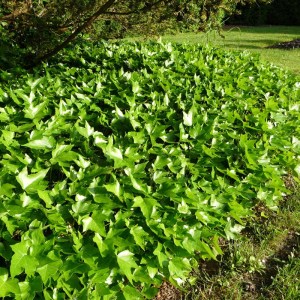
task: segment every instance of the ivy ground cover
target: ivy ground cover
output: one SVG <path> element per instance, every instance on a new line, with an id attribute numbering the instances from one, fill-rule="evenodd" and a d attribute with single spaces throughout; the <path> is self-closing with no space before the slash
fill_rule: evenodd
<path id="1" fill-rule="evenodd" d="M 300 84 L 296 78 L 277 68 L 261 64 L 258 59 L 246 53 L 234 53 L 193 45 L 177 45 L 157 43 L 121 44 L 96 43 L 78 46 L 65 52 L 55 61 L 17 78 L 6 72 L 1 72 L 0 104 L 0 297 L 10 296 L 16 299 L 134 299 L 153 298 L 162 282 L 167 280 L 178 286 L 191 277 L 190 272 L 200 259 L 215 259 L 223 253 L 218 244 L 220 238 L 233 239 L 241 231 L 256 204 L 261 203 L 273 209 L 287 192 L 282 177 L 289 172 L 299 178 L 300 125 L 299 110 Z"/>

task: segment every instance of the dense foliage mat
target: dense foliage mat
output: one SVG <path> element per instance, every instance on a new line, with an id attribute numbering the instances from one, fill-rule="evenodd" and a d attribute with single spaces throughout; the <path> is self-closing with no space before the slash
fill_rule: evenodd
<path id="1" fill-rule="evenodd" d="M 222 252 L 218 244 L 219 238 L 234 238 L 241 230 L 254 205 L 261 202 L 274 209 L 286 191 L 282 177 L 288 171 L 299 177 L 300 125 L 299 107 L 300 85 L 295 78 L 280 69 L 264 65 L 246 53 L 231 53 L 204 47 L 156 43 L 140 44 L 112 44 L 100 43 L 78 46 L 63 53 L 58 60 L 17 78 L 2 71 L 0 94 L 0 266 L 0 297 L 11 296 L 18 299 L 139 299 L 143 297 L 152 298 L 164 279 L 181 286 L 199 259 L 216 259 Z"/>

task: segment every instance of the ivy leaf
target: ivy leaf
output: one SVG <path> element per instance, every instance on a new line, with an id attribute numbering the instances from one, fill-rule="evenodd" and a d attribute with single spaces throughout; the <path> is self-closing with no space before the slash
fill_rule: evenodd
<path id="1" fill-rule="evenodd" d="M 56 148 L 52 151 L 52 159 L 55 159 L 61 156 L 62 154 L 68 152 L 66 153 L 70 152 L 73 147 L 73 145 L 57 144 Z"/>
<path id="2" fill-rule="evenodd" d="M 294 168 L 296 169 L 294 169 L 300 179 L 300 165 L 298 165 Z"/>
<path id="3" fill-rule="evenodd" d="M 46 101 L 41 103 L 36 106 L 33 106 L 31 102 L 28 108 L 24 109 L 25 114 L 25 118 L 34 119 L 40 118 L 46 113 L 44 113 L 48 104 Z"/>
<path id="4" fill-rule="evenodd" d="M 193 124 L 193 113 L 191 109 L 188 113 L 183 112 L 183 124 L 187 126 L 192 126 Z"/>
<path id="5" fill-rule="evenodd" d="M 115 181 L 112 183 L 104 185 L 105 189 L 109 192 L 113 193 L 115 195 L 120 199 L 120 197 L 122 193 L 122 189 L 120 184 L 118 180 L 116 178 Z"/>
<path id="6" fill-rule="evenodd" d="M 156 248 L 153 253 L 154 254 L 156 255 L 159 262 L 159 266 L 162 268 L 163 268 L 168 264 L 168 260 L 169 260 L 163 248 L 163 245 L 160 243 L 159 242 Z"/>
<path id="7" fill-rule="evenodd" d="M 52 204 L 52 200 L 50 195 L 48 191 L 44 190 L 45 191 L 39 190 L 37 190 L 38 194 L 38 195 L 45 203 L 47 208 L 51 208 Z"/>
<path id="8" fill-rule="evenodd" d="M 185 201 L 183 199 L 182 201 L 178 206 L 178 211 L 183 214 L 189 214 L 190 212 L 189 207 Z"/>
<path id="9" fill-rule="evenodd" d="M 94 132 L 94 128 L 91 127 L 87 121 L 85 121 L 85 127 L 76 126 L 77 131 L 83 136 L 87 139 L 91 136 L 92 136 Z"/>
<path id="10" fill-rule="evenodd" d="M 176 257 L 171 260 L 170 261 L 168 267 L 170 274 L 180 286 L 181 283 L 183 283 L 183 280 L 187 278 L 192 269 L 189 260 L 186 258 L 182 258 Z"/>
<path id="11" fill-rule="evenodd" d="M 122 271 L 126 276 L 131 283 L 133 283 L 133 272 L 130 270 L 138 268 L 138 266 L 135 261 L 134 258 L 134 254 L 128 250 L 125 250 L 117 254 L 117 260 L 118 264 Z"/>
<path id="12" fill-rule="evenodd" d="M 147 235 L 148 235 L 141 226 L 136 225 L 130 229 L 130 233 L 132 234 L 137 245 L 138 245 L 144 250 L 145 250 L 146 242 L 145 243 L 146 239 Z"/>
<path id="13" fill-rule="evenodd" d="M 134 81 L 132 84 L 132 91 L 135 95 L 136 94 L 140 91 L 140 86 L 138 82 Z"/>
<path id="14" fill-rule="evenodd" d="M 23 145 L 24 146 L 33 149 L 51 149 L 54 147 L 55 143 L 55 139 L 52 137 L 47 137 L 45 136 L 40 139 L 33 140 Z"/>
<path id="15" fill-rule="evenodd" d="M 151 198 L 143 198 L 140 196 L 134 198 L 134 203 L 132 207 L 140 207 L 141 210 L 146 219 L 150 219 L 153 212 L 155 211 L 156 207 L 160 207 L 160 205 L 155 199 Z"/>
<path id="16" fill-rule="evenodd" d="M 90 267 L 85 263 L 80 261 L 78 261 L 78 259 L 74 257 L 70 257 L 63 265 L 63 271 L 65 272 L 65 276 L 70 278 L 74 273 L 78 274 L 82 274 L 87 273 L 90 271 Z"/>
<path id="17" fill-rule="evenodd" d="M 207 243 L 203 242 L 201 242 L 201 246 L 203 247 L 204 253 L 205 251 L 208 255 L 208 257 L 213 258 L 211 259 L 217 260 L 216 256 L 214 252 L 212 250 L 208 245 Z"/>
<path id="18" fill-rule="evenodd" d="M 53 259 L 48 258 L 44 264 L 44 265 L 38 268 L 37 267 L 37 271 L 41 277 L 44 284 L 47 285 L 48 281 L 52 278 L 54 277 L 54 278 L 58 276 L 60 268 L 61 268 L 62 264 L 63 264 L 61 260 L 57 258 L 56 260 L 51 260 Z"/>
<path id="19" fill-rule="evenodd" d="M 3 195 L 7 196 L 8 197 L 12 197 L 14 187 L 15 188 L 16 188 L 15 186 L 9 183 L 0 184 L 0 196 Z"/>
<path id="20" fill-rule="evenodd" d="M 118 160 L 122 160 L 123 158 L 123 156 L 121 150 L 113 146 L 112 142 L 110 143 L 109 143 L 105 149 L 105 154 L 111 158 L 114 159 Z M 112 141 L 112 139 L 109 140 Z"/>
<path id="21" fill-rule="evenodd" d="M 12 277 L 14 277 L 20 274 L 25 270 L 26 274 L 30 276 L 34 274 L 38 265 L 38 262 L 35 257 L 28 255 L 29 247 L 29 242 L 27 241 L 23 241 L 21 242 L 11 246 L 12 249 L 14 253 L 11 260 L 10 272 Z"/>
<path id="22" fill-rule="evenodd" d="M 83 232 L 90 230 L 96 233 L 98 233 L 102 236 L 106 236 L 106 233 L 103 221 L 105 220 L 105 216 L 101 215 L 101 213 L 96 213 L 94 212 L 92 216 L 93 217 L 87 217 L 82 220 L 83 226 Z"/>
<path id="23" fill-rule="evenodd" d="M 11 279 L 10 279 L 8 274 L 8 270 L 4 268 L 0 268 L 0 297 L 4 297 L 8 296 L 12 293 L 13 294 L 18 294 L 20 293 L 20 289 L 18 283 L 18 279 L 15 278 Z"/>
<path id="24" fill-rule="evenodd" d="M 44 179 L 47 174 L 49 170 L 49 168 L 44 170 L 42 170 L 36 173 L 28 175 L 28 171 L 26 166 L 16 177 L 17 180 L 23 189 L 24 190 L 26 190 L 34 186 L 36 186 Z"/>
<path id="25" fill-rule="evenodd" d="M 126 300 L 130 300 L 134 299 L 139 300 L 145 299 L 144 298 L 141 294 L 137 289 L 129 285 L 127 285 L 122 289 L 123 291 L 123 293 Z"/>
<path id="26" fill-rule="evenodd" d="M 70 164 L 65 162 L 70 162 L 74 161 L 78 158 L 78 154 L 76 152 L 72 151 L 71 150 L 73 146 L 71 145 L 58 145 L 55 150 L 52 151 L 52 157 L 50 160 L 51 164 L 59 163 L 58 164 L 63 167 L 65 166 L 69 167 Z"/>
<path id="27" fill-rule="evenodd" d="M 135 189 L 144 193 L 147 194 L 147 186 L 140 181 L 134 178 L 132 174 L 129 174 L 130 179 L 132 183 L 132 185 Z"/>
<path id="28" fill-rule="evenodd" d="M 108 254 L 108 251 L 109 249 L 107 245 L 100 234 L 99 233 L 95 233 L 95 235 L 93 239 L 93 240 L 97 245 L 101 255 L 104 257 Z"/>

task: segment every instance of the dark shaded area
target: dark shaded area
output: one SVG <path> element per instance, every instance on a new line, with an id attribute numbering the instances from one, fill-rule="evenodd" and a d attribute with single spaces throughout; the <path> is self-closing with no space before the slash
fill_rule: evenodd
<path id="1" fill-rule="evenodd" d="M 262 290 L 272 284 L 273 280 L 279 271 L 279 269 L 283 267 L 288 261 L 292 252 L 297 258 L 300 253 L 299 245 L 300 247 L 300 237 L 298 233 L 294 232 L 290 232 L 287 237 L 283 244 L 273 256 L 269 257 L 266 261 L 266 272 L 262 274 L 256 273 L 253 274 L 253 281 L 256 287 L 256 290 Z"/>
<path id="2" fill-rule="evenodd" d="M 245 25 L 279 25 L 300 26 L 300 4 L 299 0 L 275 0 L 269 4 L 265 4 L 257 2 L 252 5 L 244 5 L 246 6 L 239 5 L 237 6 L 241 13 L 234 15 L 227 20 L 226 24 Z"/>
<path id="3" fill-rule="evenodd" d="M 300 48 L 300 39 L 296 39 L 288 42 L 282 42 L 268 47 L 268 48 L 281 49 L 286 49 L 288 50 L 293 49 Z"/>
<path id="4" fill-rule="evenodd" d="M 252 49 L 262 49 L 262 46 L 258 45 L 256 41 L 252 40 L 244 40 L 244 38 L 242 42 L 238 42 L 232 41 L 233 42 L 226 41 L 226 45 L 227 47 L 243 49 L 245 50 Z M 274 40 L 268 39 L 263 39 L 265 40 L 260 39 L 259 42 L 262 43 L 269 45 L 271 45 L 267 47 L 270 48 L 274 46 Z"/>

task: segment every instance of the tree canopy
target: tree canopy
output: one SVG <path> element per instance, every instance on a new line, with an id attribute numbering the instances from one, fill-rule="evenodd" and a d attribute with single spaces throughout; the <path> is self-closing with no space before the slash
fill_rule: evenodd
<path id="1" fill-rule="evenodd" d="M 255 0 L 153 0 L 146 1 L 130 0 L 123 1 L 111 0 L 13 0 L 2 0 L 0 7 L 0 32 L 2 43 L 6 41 L 9 46 L 14 45 L 20 47 L 30 63 L 34 65 L 54 55 L 75 39 L 80 33 L 94 30 L 99 38 L 116 37 L 122 36 L 128 32 L 151 33 L 160 33 L 168 28 L 192 27 L 203 30 L 219 26 L 225 15 L 229 15 L 235 11 L 237 4 L 247 4 L 255 2 Z M 262 0 L 266 3 L 270 0 Z"/>

